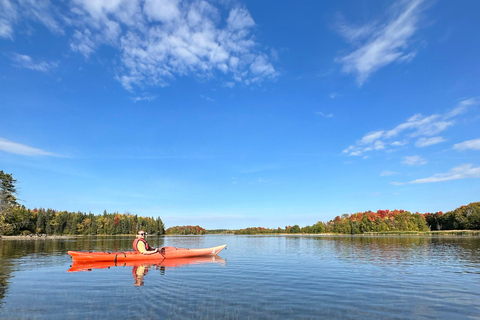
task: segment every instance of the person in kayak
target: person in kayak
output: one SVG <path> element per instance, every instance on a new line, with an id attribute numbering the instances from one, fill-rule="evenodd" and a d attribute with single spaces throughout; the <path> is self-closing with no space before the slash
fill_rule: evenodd
<path id="1" fill-rule="evenodd" d="M 145 239 L 145 231 L 141 230 L 137 232 L 137 234 L 136 238 L 133 243 L 133 247 L 135 251 L 147 255 L 153 254 L 159 252 L 158 248 L 156 249 L 152 248 L 147 242 Z"/>

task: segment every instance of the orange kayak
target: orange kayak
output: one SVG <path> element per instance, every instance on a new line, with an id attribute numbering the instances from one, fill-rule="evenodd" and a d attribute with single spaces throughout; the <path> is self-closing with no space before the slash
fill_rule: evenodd
<path id="1" fill-rule="evenodd" d="M 158 253 L 147 255 L 132 251 L 118 252 L 90 252 L 68 251 L 74 261 L 84 261 L 82 262 L 93 261 L 118 262 L 144 260 L 152 260 L 173 259 L 216 255 L 226 247 L 226 245 L 219 246 L 208 248 L 194 249 L 171 247 L 165 247 Z"/>
<path id="2" fill-rule="evenodd" d="M 167 267 L 172 268 L 192 265 L 213 263 L 220 264 L 225 264 L 226 261 L 217 256 L 199 256 L 201 257 L 179 258 L 156 260 L 139 260 L 125 261 L 118 263 L 111 261 L 73 261 L 71 268 L 67 271 L 69 272 L 90 271 L 94 269 L 104 269 L 114 267 L 140 267 L 138 266 L 149 267 L 153 266 L 158 267 Z"/>

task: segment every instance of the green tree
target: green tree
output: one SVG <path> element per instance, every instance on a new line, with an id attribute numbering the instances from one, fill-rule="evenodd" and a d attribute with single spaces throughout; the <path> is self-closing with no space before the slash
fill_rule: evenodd
<path id="1" fill-rule="evenodd" d="M 17 192 L 15 185 L 17 180 L 13 179 L 12 174 L 7 174 L 2 171 L 0 173 L 0 211 L 2 212 L 9 208 L 9 207 L 17 205 L 17 200 L 15 196 Z"/>
<path id="2" fill-rule="evenodd" d="M 159 216 L 156 220 L 156 233 L 159 235 L 165 234 L 165 227 L 163 222 L 161 218 Z"/>
<path id="3" fill-rule="evenodd" d="M 290 233 L 300 233 L 301 231 L 300 227 L 298 226 L 300 225 L 295 225 L 290 229 Z"/>
<path id="4" fill-rule="evenodd" d="M 5 234 L 10 234 L 14 233 L 16 228 L 15 219 L 15 214 L 14 209 L 17 204 L 17 199 L 15 196 L 17 192 L 15 185 L 16 181 L 12 176 L 12 174 L 7 174 L 2 171 L 0 173 L 0 233 Z"/>
<path id="5" fill-rule="evenodd" d="M 34 231 L 38 234 L 42 234 L 46 232 L 47 217 L 46 214 L 45 209 L 42 208 L 38 210 L 36 225 L 36 230 Z"/>

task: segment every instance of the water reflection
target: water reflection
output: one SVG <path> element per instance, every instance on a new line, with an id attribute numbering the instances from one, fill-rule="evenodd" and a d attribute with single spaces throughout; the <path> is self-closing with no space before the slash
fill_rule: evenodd
<path id="1" fill-rule="evenodd" d="M 131 250 L 132 236 L 51 239 L 36 241 L 0 241 L 0 301 L 0 319 L 121 319 L 125 318 L 198 319 L 449 319 L 478 319 L 480 283 L 480 238 L 438 236 L 277 236 L 216 236 L 148 238 L 151 246 L 209 247 L 219 243 L 228 243 L 230 249 L 222 254 L 228 261 L 228 268 L 213 263 L 226 263 L 222 260 L 203 262 L 184 262 L 176 260 L 152 261 L 134 264 L 73 264 L 67 251 L 116 251 Z M 142 304 L 130 303 L 149 296 L 155 302 L 147 308 Z M 67 273 L 69 266 L 92 271 Z"/>
<path id="2" fill-rule="evenodd" d="M 348 262 L 373 264 L 377 265 L 408 264 L 424 261 L 430 263 L 446 264 L 454 262 L 466 264 L 472 264 L 476 265 L 480 264 L 480 238 L 476 237 L 461 237 L 457 236 L 451 237 L 443 236 L 439 237 L 431 236 L 339 236 L 335 237 L 324 237 L 316 238 L 320 246 L 328 248 L 337 258 Z"/>
<path id="3" fill-rule="evenodd" d="M 226 265 L 226 261 L 218 256 L 209 256 L 207 257 L 197 257 L 173 259 L 165 259 L 156 261 L 148 260 L 143 260 L 117 263 L 115 262 L 80 262 L 74 261 L 70 268 L 67 272 L 74 272 L 91 271 L 97 269 L 108 269 L 114 267 L 132 267 L 132 273 L 134 280 L 134 286 L 144 286 L 144 278 L 150 270 L 158 270 L 163 276 L 167 268 L 177 268 L 191 265 L 206 264 L 212 263 L 217 264 Z"/>

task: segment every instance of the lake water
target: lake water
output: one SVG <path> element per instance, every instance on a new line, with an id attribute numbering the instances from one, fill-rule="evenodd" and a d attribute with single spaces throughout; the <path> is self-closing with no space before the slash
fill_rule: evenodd
<path id="1" fill-rule="evenodd" d="M 160 264 L 149 266 L 119 266 L 88 271 L 69 272 L 72 262 L 67 250 L 92 251 L 115 251 L 130 250 L 133 237 L 93 237 L 69 239 L 25 240 L 0 240 L 0 319 L 231 319 L 480 319 L 480 238 L 455 236 L 356 236 L 249 236 L 214 235 L 210 236 L 152 237 L 147 239 L 153 247 L 170 246 L 197 248 L 227 244 L 227 248 L 216 257 L 175 266 Z"/>

